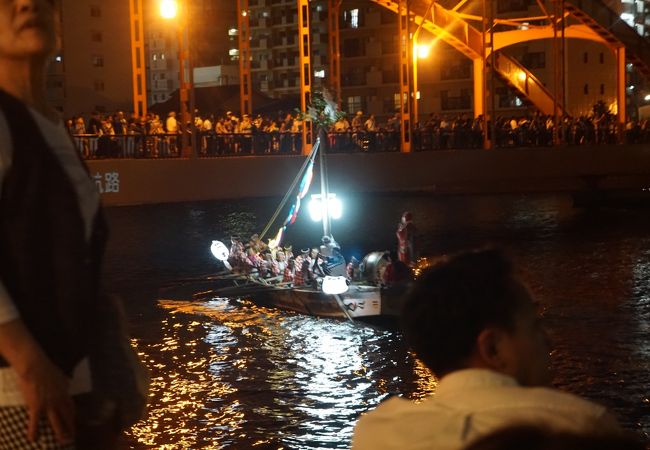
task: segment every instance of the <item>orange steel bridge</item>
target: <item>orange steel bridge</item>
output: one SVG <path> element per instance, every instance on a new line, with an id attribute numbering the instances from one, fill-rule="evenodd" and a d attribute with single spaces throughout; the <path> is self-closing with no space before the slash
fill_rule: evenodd
<path id="1" fill-rule="evenodd" d="M 617 64 L 617 116 L 621 129 L 625 123 L 625 85 L 626 63 L 632 63 L 642 76 L 650 79 L 650 43 L 642 37 L 602 0 L 536 0 L 535 15 L 503 18 L 495 14 L 495 0 L 368 0 L 398 14 L 401 116 L 401 150 L 409 153 L 411 149 L 411 125 L 417 121 L 417 104 L 413 100 L 414 85 L 417 81 L 417 61 L 413 56 L 413 47 L 421 33 L 429 33 L 433 38 L 443 41 L 473 61 L 474 116 L 489 119 L 494 108 L 494 79 L 500 78 L 543 113 L 556 116 L 556 121 L 564 112 L 564 39 L 582 39 L 601 43 L 615 55 Z M 553 40 L 553 79 L 550 88 L 545 87 L 532 73 L 502 50 L 515 44 L 542 39 Z M 298 30 L 301 107 L 304 112 L 311 99 L 311 59 L 308 0 L 296 0 L 298 15 Z M 239 28 L 241 113 L 251 113 L 251 94 L 250 33 L 248 11 L 248 0 L 238 0 L 238 24 Z M 335 96 L 340 97 L 339 11 L 343 0 L 328 0 L 330 87 Z M 303 152 L 309 153 L 311 145 L 311 124 L 307 121 L 303 129 Z M 134 90 L 143 94 L 144 75 L 134 72 Z M 136 97 L 136 112 L 142 109 L 145 98 L 141 95 Z M 137 58 L 142 49 L 133 49 L 133 59 Z M 486 140 L 485 148 L 491 147 L 491 143 Z M 132 23 L 138 19 L 132 12 Z M 137 35 L 137 27 L 132 27 L 133 33 Z M 133 0 L 137 5 L 142 0 Z"/>

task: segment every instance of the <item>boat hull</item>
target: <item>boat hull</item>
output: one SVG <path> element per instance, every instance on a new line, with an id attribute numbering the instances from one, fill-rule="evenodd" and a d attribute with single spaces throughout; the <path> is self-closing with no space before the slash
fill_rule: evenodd
<path id="1" fill-rule="evenodd" d="M 337 296 L 326 294 L 321 291 L 305 288 L 276 289 L 272 288 L 252 296 L 252 300 L 258 303 L 263 303 L 268 306 L 294 311 L 299 313 L 323 317 L 342 318 L 355 318 L 381 315 L 381 306 L 382 302 L 380 289 L 373 286 L 353 286 L 345 293 Z"/>

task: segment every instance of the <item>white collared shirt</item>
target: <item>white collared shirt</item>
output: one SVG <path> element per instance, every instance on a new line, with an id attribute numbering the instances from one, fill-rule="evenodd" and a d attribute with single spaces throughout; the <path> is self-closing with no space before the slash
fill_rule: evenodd
<path id="1" fill-rule="evenodd" d="M 443 450 L 458 450 L 475 439 L 505 426 L 521 424 L 542 425 L 554 430 L 598 433 L 619 432 L 620 428 L 613 417 L 601 406 L 571 394 L 550 388 L 531 388 L 519 386 L 513 378 L 493 371 L 480 369 L 467 369 L 454 372 L 442 378 L 434 395 L 417 404 L 409 400 L 394 397 L 384 402 L 374 410 L 362 416 L 356 425 L 352 445 L 352 450 L 411 450 L 420 449 Z"/>

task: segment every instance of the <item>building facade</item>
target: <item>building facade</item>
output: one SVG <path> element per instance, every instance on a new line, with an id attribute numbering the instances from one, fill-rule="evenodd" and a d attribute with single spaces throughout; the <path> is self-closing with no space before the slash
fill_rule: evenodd
<path id="1" fill-rule="evenodd" d="M 295 0 L 249 0 L 249 19 L 251 39 L 251 76 L 253 88 L 273 98 L 299 97 L 300 91 L 298 37 L 298 15 Z M 327 23 L 327 0 L 315 0 L 310 2 L 310 14 L 312 83 L 313 89 L 318 90 L 323 86 L 327 68 L 328 46 Z"/>
<path id="2" fill-rule="evenodd" d="M 61 50 L 55 57 L 49 70 L 47 83 L 50 99 L 57 108 L 67 117 L 78 115 L 88 115 L 94 111 L 113 111 L 118 110 L 131 111 L 133 102 L 131 47 L 129 21 L 129 1 L 73 0 L 58 0 L 61 21 L 60 25 Z"/>
<path id="3" fill-rule="evenodd" d="M 202 68 L 201 77 L 208 67 L 213 67 L 214 76 L 223 84 L 233 84 L 232 74 L 238 64 L 236 17 L 236 0 L 197 0 L 186 3 L 186 9 L 182 9 L 177 19 L 164 19 L 160 17 L 157 0 L 145 0 L 146 19 L 145 24 L 145 54 L 147 69 L 147 97 L 150 105 L 167 101 L 175 90 L 179 89 L 179 39 L 188 40 L 191 63 L 194 68 Z M 189 68 L 185 67 L 185 78 L 189 80 Z"/>
<path id="4" fill-rule="evenodd" d="M 390 11 L 369 2 L 349 1 L 343 3 L 341 15 L 342 95 L 342 107 L 350 113 L 359 110 L 386 117 L 399 111 L 397 37 L 398 33 L 396 15 Z M 553 48 L 551 39 L 530 41 L 511 46 L 502 50 L 529 70 L 552 94 L 554 89 L 558 89 L 558 96 L 565 99 L 566 111 L 575 116 L 588 115 L 596 102 L 601 101 L 616 111 L 616 61 L 614 53 L 601 44 L 583 40 L 565 40 L 564 87 L 554 85 Z M 427 58 L 417 59 L 417 83 L 419 120 L 423 121 L 431 114 L 456 116 L 473 114 L 473 73 L 471 60 L 422 29 L 418 35 L 418 44 L 431 47 Z M 501 77 L 495 77 L 495 97 L 496 115 L 515 116 L 528 114 L 536 110 L 517 91 L 508 86 Z M 511 0 L 498 2 L 495 14 L 500 19 L 539 16 L 543 14 L 534 0 Z M 481 2 L 468 2 L 462 12 L 476 16 L 482 15 Z M 473 27 L 480 29 L 480 23 L 473 22 Z"/>
<path id="5" fill-rule="evenodd" d="M 132 74 L 130 54 L 129 1 L 110 2 L 103 0 L 58 0 L 61 12 L 61 52 L 53 59 L 48 78 L 50 100 L 67 116 L 105 111 L 132 110 Z M 385 119 L 399 110 L 399 74 L 397 17 L 394 13 L 374 3 L 363 0 L 345 0 L 340 6 L 341 108 L 351 114 L 359 111 Z M 551 91 L 560 89 L 569 114 L 576 116 L 589 114 L 593 105 L 600 100 L 613 109 L 616 103 L 615 54 L 605 46 L 592 41 L 567 39 L 564 44 L 564 83 L 561 87 L 554 84 L 554 58 L 551 39 L 520 43 L 501 50 L 523 65 Z M 298 97 L 300 90 L 296 0 L 249 0 L 252 88 L 275 98 Z M 430 46 L 429 57 L 417 59 L 417 98 L 420 120 L 431 114 L 472 115 L 474 101 L 472 61 L 422 29 L 417 42 Z M 193 67 L 215 67 L 218 72 L 228 75 L 224 84 L 233 83 L 233 67 L 238 65 L 237 1 L 233 0 L 198 0 L 188 4 L 186 34 L 190 41 Z M 145 0 L 145 50 L 148 103 L 153 104 L 166 101 L 179 86 L 179 26 L 158 17 L 158 0 Z M 310 6 L 312 90 L 317 91 L 325 87 L 329 77 L 328 56 L 327 0 L 312 0 Z M 650 0 L 603 0 L 642 36 L 650 36 Z M 522 115 L 534 110 L 524 97 L 498 79 L 494 81 L 497 115 Z M 497 3 L 497 16 L 501 19 L 538 16 L 542 13 L 536 0 L 504 0 Z M 631 116 L 648 95 L 641 79 L 628 66 L 628 105 Z M 463 12 L 480 16 L 480 2 L 472 1 L 465 4 Z"/>

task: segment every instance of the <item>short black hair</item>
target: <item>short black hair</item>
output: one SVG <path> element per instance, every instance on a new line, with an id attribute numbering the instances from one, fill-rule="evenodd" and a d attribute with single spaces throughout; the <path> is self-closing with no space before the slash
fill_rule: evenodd
<path id="1" fill-rule="evenodd" d="M 414 283 L 406 295 L 402 315 L 402 328 L 407 342 L 418 358 L 439 377 L 464 367 L 467 358 L 473 353 L 478 335 L 488 326 L 497 326 L 507 330 L 514 330 L 515 316 L 521 305 L 521 292 L 516 287 L 516 280 L 511 260 L 499 249 L 489 248 L 457 254 L 426 270 Z"/>

